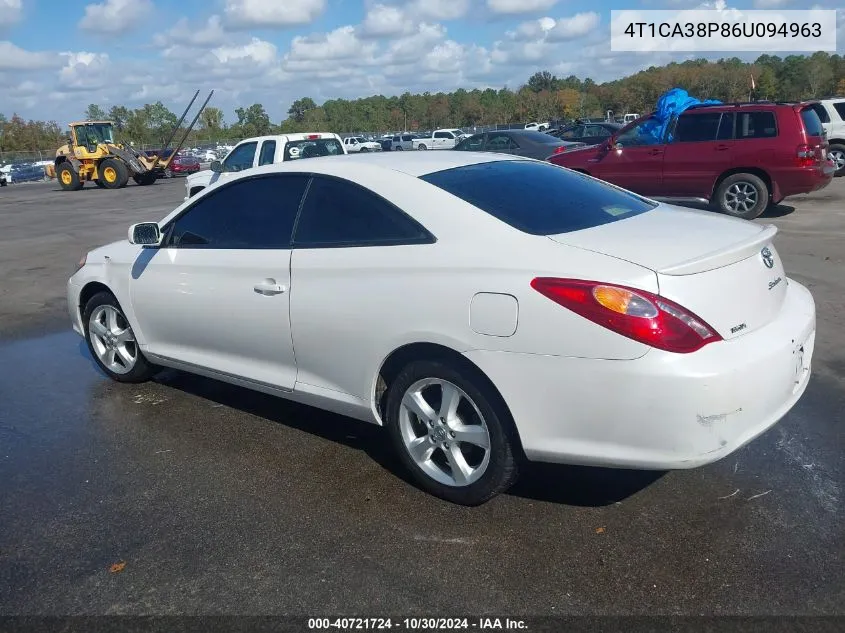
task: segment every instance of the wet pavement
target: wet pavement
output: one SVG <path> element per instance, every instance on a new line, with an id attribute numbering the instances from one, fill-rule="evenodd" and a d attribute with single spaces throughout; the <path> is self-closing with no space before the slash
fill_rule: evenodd
<path id="1" fill-rule="evenodd" d="M 379 428 L 181 372 L 167 372 L 148 385 L 120 385 L 107 380 L 96 368 L 80 338 L 62 325 L 61 301 L 44 290 L 38 296 L 57 311 L 31 319 L 17 317 L 9 296 L 34 292 L 21 284 L 44 248 L 14 220 L 34 254 L 9 257 L 2 238 L 7 207 L 0 200 L 0 269 L 6 338 L 0 344 L 0 615 L 17 614 L 382 614 L 845 614 L 845 345 L 845 214 L 841 201 L 845 178 L 832 191 L 793 202 L 796 210 L 768 218 L 783 229 L 776 242 L 789 274 L 812 286 L 820 316 L 813 376 L 804 398 L 782 422 L 753 443 L 720 462 L 697 470 L 657 473 L 535 465 L 527 469 L 516 489 L 476 509 L 451 505 L 422 493 L 405 480 Z M 127 205 L 101 227 L 71 210 L 68 251 L 82 241 L 120 239 L 130 221 L 162 217 Z M 38 215 L 31 222 L 49 235 L 62 232 Z M 50 285 L 62 289 L 66 273 L 49 269 Z M 164 183 L 156 194 L 180 196 L 179 184 Z"/>

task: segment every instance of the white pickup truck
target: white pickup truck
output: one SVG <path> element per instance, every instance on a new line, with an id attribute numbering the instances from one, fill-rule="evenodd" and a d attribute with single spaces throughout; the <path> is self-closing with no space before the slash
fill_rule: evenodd
<path id="1" fill-rule="evenodd" d="M 460 129 L 440 129 L 434 131 L 430 137 L 417 137 L 412 140 L 413 148 L 418 150 L 441 149 L 453 149 L 465 134 Z"/>
<path id="2" fill-rule="evenodd" d="M 348 137 L 343 139 L 343 144 L 348 154 L 349 153 L 362 153 L 383 151 L 380 143 L 376 141 L 369 141 L 362 137 Z"/>
<path id="3" fill-rule="evenodd" d="M 188 176 L 185 183 L 186 189 L 185 201 L 211 184 L 229 178 L 228 174 L 263 165 L 313 157 L 347 154 L 340 137 L 332 133 L 303 133 L 293 134 L 265 136 L 246 139 L 235 145 L 222 161 L 213 161 L 209 170 L 204 170 Z"/>

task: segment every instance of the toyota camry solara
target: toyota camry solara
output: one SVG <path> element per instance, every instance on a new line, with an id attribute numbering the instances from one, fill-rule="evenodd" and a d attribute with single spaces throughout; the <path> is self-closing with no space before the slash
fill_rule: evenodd
<path id="1" fill-rule="evenodd" d="M 132 225 L 127 239 L 88 252 L 66 287 L 73 325 L 104 372 L 118 382 L 145 382 L 164 366 L 194 372 L 385 426 L 404 465 L 423 489 L 456 503 L 479 504 L 512 485 L 522 460 L 654 469 L 692 468 L 720 459 L 763 433 L 790 410 L 807 387 L 815 333 L 815 304 L 807 288 L 788 278 L 772 241 L 776 228 L 657 203 L 586 176 L 547 163 L 501 155 L 449 151 L 318 158 L 250 169 L 189 199 L 161 221 Z"/>

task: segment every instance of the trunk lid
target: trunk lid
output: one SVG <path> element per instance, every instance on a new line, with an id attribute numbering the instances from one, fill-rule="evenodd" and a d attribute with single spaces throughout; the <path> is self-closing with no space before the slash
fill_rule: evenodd
<path id="1" fill-rule="evenodd" d="M 661 295 L 676 302 L 705 320 L 725 339 L 735 338 L 764 326 L 776 317 L 784 301 L 787 283 L 782 263 L 771 241 L 778 230 L 774 226 L 757 224 L 707 212 L 661 205 L 652 211 L 620 221 L 580 231 L 550 236 L 555 242 L 625 260 L 652 270 L 656 273 Z"/>

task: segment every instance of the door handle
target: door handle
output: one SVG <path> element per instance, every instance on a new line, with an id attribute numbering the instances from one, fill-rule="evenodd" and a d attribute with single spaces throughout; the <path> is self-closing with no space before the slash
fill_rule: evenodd
<path id="1" fill-rule="evenodd" d="M 265 295 L 277 295 L 286 292 L 286 287 L 276 283 L 275 279 L 268 278 L 263 281 L 254 285 L 253 289 L 257 293 Z"/>
<path id="2" fill-rule="evenodd" d="M 653 149 L 648 153 L 653 156 L 659 155 L 663 153 L 663 150 L 657 149 Z"/>
<path id="3" fill-rule="evenodd" d="M 724 151 L 730 149 L 730 146 L 722 144 L 718 145 L 715 148 L 716 151 Z"/>

